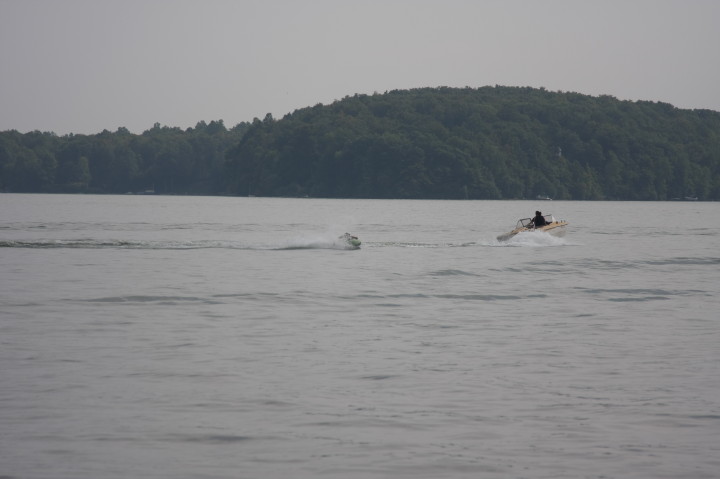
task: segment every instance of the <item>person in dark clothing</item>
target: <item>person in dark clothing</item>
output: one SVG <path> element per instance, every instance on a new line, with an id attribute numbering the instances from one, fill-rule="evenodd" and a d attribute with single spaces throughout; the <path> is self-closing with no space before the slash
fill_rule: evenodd
<path id="1" fill-rule="evenodd" d="M 531 222 L 535 228 L 541 227 L 546 225 L 548 224 L 540 211 L 536 211 L 535 217 L 533 218 Z"/>

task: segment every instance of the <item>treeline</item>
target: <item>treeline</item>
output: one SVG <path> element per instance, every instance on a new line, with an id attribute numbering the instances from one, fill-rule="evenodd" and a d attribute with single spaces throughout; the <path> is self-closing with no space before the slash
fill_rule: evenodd
<path id="1" fill-rule="evenodd" d="M 539 195 L 560 199 L 589 200 L 664 200 L 689 197 L 720 200 L 720 113 L 707 110 L 682 110 L 665 103 L 620 101 L 610 96 L 593 97 L 575 93 L 550 92 L 544 89 L 505 87 L 476 88 L 429 88 L 347 97 L 328 106 L 319 105 L 294 112 L 277 121 L 268 115 L 264 121 L 255 121 L 237 147 L 228 152 L 228 173 L 233 193 L 251 195 L 385 198 L 445 198 L 496 199 L 535 198 Z"/>
<path id="2" fill-rule="evenodd" d="M 157 125 L 139 135 L 130 133 L 126 128 L 120 128 L 115 132 L 104 131 L 95 135 L 68 135 L 60 137 L 51 132 L 31 132 L 24 134 L 13 131 L 0 132 L 0 191 L 23 192 L 105 193 L 152 192 L 171 194 L 217 194 L 227 192 L 225 152 L 237 144 L 251 124 L 243 122 L 228 130 L 220 119 L 208 124 L 201 120 L 194 128 L 183 129 Z"/>
<path id="3" fill-rule="evenodd" d="M 333 103 L 300 109 L 277 121 L 271 115 L 227 129 L 221 120 L 183 130 L 158 125 L 137 136 L 122 128 L 93 135 L 68 135 L 59 137 L 52 133 L 0 131 L 0 191 L 118 193 L 152 190 L 167 194 L 217 194 L 367 198 L 513 199 L 546 196 L 556 199 L 593 200 L 664 200 L 691 197 L 707 200 L 720 200 L 720 113 L 708 110 L 682 110 L 665 103 L 621 101 L 609 96 L 593 97 L 582 94 L 516 87 L 442 88 L 393 91 L 385 94 L 355 95 Z"/>

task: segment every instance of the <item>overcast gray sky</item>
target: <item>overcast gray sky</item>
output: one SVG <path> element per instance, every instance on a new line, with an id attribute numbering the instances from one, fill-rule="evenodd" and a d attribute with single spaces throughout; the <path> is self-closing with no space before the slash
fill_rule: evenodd
<path id="1" fill-rule="evenodd" d="M 0 130 L 94 133 L 125 127 L 138 134 L 156 124 L 188 128 L 200 121 L 223 120 L 228 127 L 269 113 L 278 118 L 296 109 L 337 100 L 349 95 L 419 87 L 500 85 L 542 87 L 593 95 L 608 94 L 624 100 L 662 101 L 683 108 L 720 109 L 720 0 L 171 0 L 0 0 Z"/>

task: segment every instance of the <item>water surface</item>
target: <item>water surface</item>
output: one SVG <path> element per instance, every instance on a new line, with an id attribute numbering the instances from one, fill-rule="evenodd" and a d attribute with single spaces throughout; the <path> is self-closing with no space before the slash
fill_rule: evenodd
<path id="1" fill-rule="evenodd" d="M 0 459 L 2 479 L 229 478 L 435 478 L 439 477 L 528 478 L 711 478 L 720 470 L 720 230 L 716 203 L 408 201 L 0 194 Z M 571 222 L 564 239 L 531 233 L 500 244 L 495 238 L 538 209 Z M 336 237 L 348 230 L 364 241 L 361 250 L 346 250 Z"/>

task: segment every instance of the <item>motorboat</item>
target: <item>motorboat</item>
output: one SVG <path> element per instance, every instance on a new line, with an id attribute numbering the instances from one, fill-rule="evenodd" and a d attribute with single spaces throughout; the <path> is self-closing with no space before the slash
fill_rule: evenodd
<path id="1" fill-rule="evenodd" d="M 345 233 L 338 238 L 345 243 L 349 249 L 360 249 L 361 241 L 355 236 L 348 233 Z"/>
<path id="2" fill-rule="evenodd" d="M 524 232 L 545 232 L 554 236 L 562 237 L 565 233 L 565 228 L 568 224 L 568 221 L 555 219 L 553 215 L 549 214 L 543 216 L 547 224 L 536 228 L 533 222 L 533 218 L 523 218 L 518 221 L 515 228 L 511 231 L 498 236 L 497 241 L 506 241 L 518 234 Z"/>

